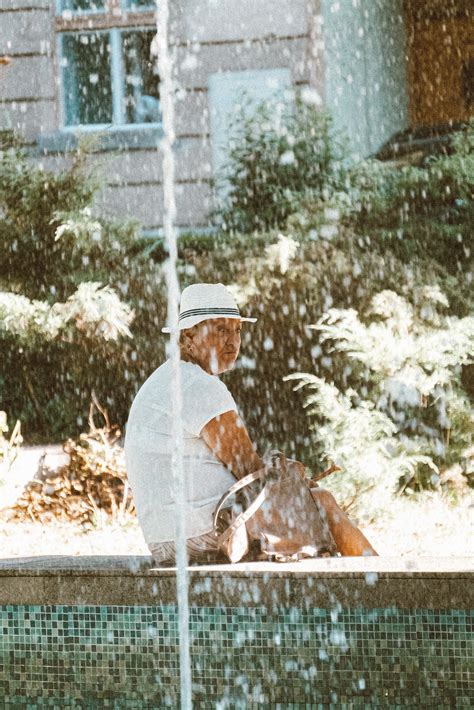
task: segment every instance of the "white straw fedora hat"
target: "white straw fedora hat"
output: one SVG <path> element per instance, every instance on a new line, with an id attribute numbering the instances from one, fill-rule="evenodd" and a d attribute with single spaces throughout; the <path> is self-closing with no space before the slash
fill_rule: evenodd
<path id="1" fill-rule="evenodd" d="M 199 283 L 186 287 L 181 294 L 178 330 L 183 330 L 191 327 L 205 320 L 219 318 L 227 318 L 238 319 L 242 321 L 256 322 L 257 318 L 242 317 L 234 298 L 222 283 L 213 284 Z M 173 332 L 170 327 L 164 327 L 161 332 L 168 333 Z"/>

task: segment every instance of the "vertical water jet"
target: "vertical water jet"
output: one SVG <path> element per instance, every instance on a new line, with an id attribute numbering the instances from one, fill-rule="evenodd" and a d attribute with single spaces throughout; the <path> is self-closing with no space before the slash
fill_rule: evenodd
<path id="1" fill-rule="evenodd" d="M 156 0 L 157 10 L 157 27 L 156 46 L 160 84 L 160 96 L 164 136 L 160 144 L 163 158 L 164 226 L 164 234 L 168 255 L 166 266 L 166 276 L 168 299 L 168 324 L 171 328 L 169 354 L 172 367 L 172 382 L 173 396 L 172 400 L 173 444 L 172 465 L 177 515 L 176 538 L 177 586 L 179 624 L 181 709 L 192 708 L 190 660 L 188 586 L 186 540 L 186 509 L 185 486 L 182 456 L 183 438 L 181 411 L 182 404 L 181 395 L 179 334 L 177 329 L 180 291 L 176 267 L 177 263 L 177 235 L 175 226 L 176 208 L 174 183 L 175 179 L 175 169 L 173 148 L 175 139 L 174 120 L 174 104 L 173 67 L 168 41 L 169 23 L 169 9 L 168 0 Z"/>

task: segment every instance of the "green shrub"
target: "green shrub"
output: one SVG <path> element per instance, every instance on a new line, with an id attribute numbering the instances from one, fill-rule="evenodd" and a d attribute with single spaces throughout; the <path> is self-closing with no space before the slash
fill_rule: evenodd
<path id="1" fill-rule="evenodd" d="M 446 315 L 447 300 L 438 288 L 424 287 L 413 292 L 412 303 L 392 291 L 384 290 L 374 296 L 362 316 L 354 309 L 331 309 L 321 317 L 314 327 L 321 335 L 322 343 L 329 343 L 336 352 L 343 354 L 346 365 L 350 370 L 350 388 L 341 389 L 317 376 L 297 374 L 290 377 L 301 381 L 299 387 L 309 387 L 311 391 L 305 402 L 310 416 L 315 417 L 314 432 L 315 442 L 329 459 L 346 470 L 328 483 L 347 500 L 356 501 L 361 493 L 370 491 L 374 505 L 380 505 L 385 496 L 393 494 L 396 482 L 404 475 L 412 488 L 436 487 L 452 466 L 459 466 L 468 478 L 474 472 L 473 447 L 474 407 L 464 392 L 460 378 L 461 365 L 474 361 L 474 316 L 460 318 Z M 367 510 L 367 497 L 363 497 L 364 509 Z"/>
<path id="2" fill-rule="evenodd" d="M 448 435 L 439 427 L 437 406 L 407 411 L 417 425 L 411 430 L 392 430 L 399 423 L 380 405 L 374 368 L 352 357 L 331 341 L 309 327 L 327 314 L 355 309 L 361 332 L 380 316 L 368 315 L 377 294 L 391 290 L 399 298 L 400 314 L 411 310 L 416 328 L 433 331 L 433 343 L 452 333 L 449 319 L 467 317 L 473 309 L 469 269 L 453 269 L 449 274 L 439 254 L 423 248 L 423 236 L 405 252 L 383 235 L 394 228 L 399 168 L 368 162 L 344 172 L 332 147 L 313 172 L 302 166 L 298 176 L 292 164 L 273 166 L 273 187 L 268 190 L 263 171 L 256 184 L 261 192 L 245 194 L 244 186 L 225 230 L 207 238 L 188 234 L 179 240 L 179 270 L 181 287 L 197 281 L 226 283 L 232 288 L 244 312 L 258 316 L 258 323 L 244 327 L 241 357 L 235 370 L 225 375 L 259 450 L 277 446 L 316 470 L 325 467 L 324 456 L 334 453 L 342 429 L 321 410 L 310 423 L 304 410 L 305 392 L 295 391 L 285 376 L 305 371 L 334 389 L 326 389 L 327 401 L 338 402 L 341 424 L 352 409 L 357 419 L 350 432 L 354 450 L 362 451 L 372 430 L 371 450 L 381 465 L 380 476 L 390 482 L 408 470 L 413 485 L 431 485 L 432 464 L 448 468 L 468 449 L 472 407 L 460 380 L 460 365 L 468 362 L 467 353 L 447 366 L 447 377 L 456 393 L 449 400 L 450 441 L 443 454 L 435 449 Z M 166 319 L 166 298 L 163 265 L 167 253 L 162 243 L 150 243 L 139 237 L 136 224 L 118 224 L 93 216 L 91 205 L 98 184 L 80 155 L 71 168 L 56 176 L 37 169 L 22 154 L 4 153 L 0 167 L 0 196 L 3 208 L 0 226 L 4 256 L 0 268 L 1 287 L 7 291 L 0 305 L 11 320 L 2 319 L 0 341 L 2 406 L 22 421 L 26 437 L 61 438 L 77 434 L 83 427 L 93 390 L 118 424 L 124 426 L 133 396 L 149 374 L 165 360 L 166 338 L 160 331 Z M 467 168 L 458 146 L 452 156 L 445 157 L 444 174 Z M 441 305 L 425 303 L 425 293 L 444 294 L 451 305 L 448 318 Z M 289 147 L 288 134 L 284 133 L 269 147 L 281 156 Z M 433 431 L 432 448 L 417 445 L 425 427 Z M 323 142 L 328 139 L 326 118 L 314 115 Z M 122 313 L 116 339 L 105 337 L 116 315 Z M 229 233 L 229 229 L 251 229 L 262 223 L 266 229 L 247 234 Z M 301 164 L 314 147 L 301 145 L 296 151 Z M 291 199 L 286 202 L 282 180 L 291 175 Z M 281 212 L 272 209 L 272 194 L 283 194 Z M 358 493 L 361 464 L 351 475 L 357 484 L 349 497 Z M 324 439 L 314 434 L 313 425 L 326 428 Z M 392 343 L 386 350 L 386 365 L 396 348 Z M 400 447 L 385 457 L 389 443 Z M 284 223 L 282 233 L 267 226 Z M 426 177 L 433 167 L 416 168 Z M 358 438 L 357 420 L 365 433 Z M 402 179 L 414 182 L 411 171 Z"/>
<path id="3" fill-rule="evenodd" d="M 452 273 L 472 271 L 474 253 L 474 121 L 464 130 L 453 136 L 450 154 L 425 158 L 421 165 L 382 164 L 377 161 L 367 161 L 355 166 L 349 173 L 347 181 L 348 187 L 349 207 L 346 212 L 347 224 L 357 232 L 374 236 L 373 245 L 383 251 L 389 248 L 403 260 L 408 261 L 414 256 L 424 257 L 427 253 Z"/>
<path id="4" fill-rule="evenodd" d="M 231 126 L 228 159 L 216 181 L 218 206 L 214 215 L 221 229 L 232 232 L 250 233 L 256 230 L 265 230 L 282 225 L 288 216 L 297 209 L 303 195 L 319 196 L 339 182 L 341 170 L 341 153 L 331 132 L 331 121 L 329 116 L 297 97 L 294 105 L 287 101 L 272 101 L 259 104 L 256 109 L 249 112 L 244 101 Z"/>
<path id="5" fill-rule="evenodd" d="M 133 307 L 156 292 L 160 277 L 157 267 L 148 260 L 137 256 L 135 243 L 138 227 L 134 224 L 117 224 L 92 216 L 91 205 L 102 180 L 89 170 L 87 158 L 82 151 L 78 152 L 69 168 L 57 174 L 45 171 L 31 162 L 26 153 L 15 149 L 0 151 L 0 232 L 2 255 L 0 262 L 0 359 L 2 364 L 0 376 L 1 401 L 11 414 L 22 421 L 25 435 L 30 441 L 37 437 L 58 439 L 75 433 L 81 428 L 93 391 L 106 406 L 124 411 L 134 390 L 132 371 L 144 377 L 141 362 L 137 355 L 137 341 L 132 339 L 129 327 L 133 319 Z M 134 322 L 140 329 L 162 319 L 161 310 L 165 305 L 151 296 L 151 307 L 142 310 Z"/>
<path id="6" fill-rule="evenodd" d="M 291 454 L 302 457 L 313 468 L 323 468 L 322 456 L 325 451 L 313 435 L 303 409 L 304 396 L 302 392 L 293 393 L 291 382 L 282 382 L 286 375 L 297 372 L 310 372 L 328 381 L 333 381 L 339 389 L 370 387 L 370 372 L 365 368 L 356 376 L 348 365 L 346 354 L 334 350 L 329 342 L 323 342 L 320 334 L 308 327 L 332 308 L 367 310 L 374 295 L 388 288 L 406 299 L 416 309 L 422 309 L 421 292 L 424 286 L 438 287 L 443 292 L 450 288 L 454 290 L 453 280 L 445 274 L 436 262 L 416 259 L 410 264 L 404 264 L 390 253 L 383 254 L 360 247 L 357 238 L 346 237 L 343 244 L 321 240 L 297 240 L 273 232 L 250 239 L 241 238 L 232 243 L 218 241 L 211 250 L 187 255 L 187 264 L 182 265 L 182 285 L 196 281 L 219 281 L 230 284 L 243 310 L 258 317 L 258 324 L 244 326 L 241 360 L 235 371 L 224 376 L 242 410 L 252 435 L 262 450 L 269 446 L 277 446 Z M 465 303 L 472 302 L 467 289 L 462 295 Z M 440 338 L 446 325 L 444 320 L 439 326 Z M 185 273 L 191 262 L 194 268 L 192 274 Z"/>

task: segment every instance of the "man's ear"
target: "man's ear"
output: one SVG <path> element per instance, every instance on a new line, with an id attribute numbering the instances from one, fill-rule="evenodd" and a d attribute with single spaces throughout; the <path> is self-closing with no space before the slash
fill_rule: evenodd
<path id="1" fill-rule="evenodd" d="M 187 331 L 189 335 L 191 341 L 195 340 L 199 340 L 202 335 L 206 336 L 208 327 L 206 323 L 201 322 L 195 325 Z"/>
<path id="2" fill-rule="evenodd" d="M 196 330 L 193 328 L 189 329 L 187 329 L 183 331 L 182 332 L 181 339 L 181 343 L 186 346 L 188 347 L 192 344 L 194 339 L 196 335 Z"/>

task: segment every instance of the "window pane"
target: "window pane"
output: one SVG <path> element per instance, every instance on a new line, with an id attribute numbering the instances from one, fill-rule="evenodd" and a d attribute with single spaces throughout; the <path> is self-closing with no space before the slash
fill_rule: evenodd
<path id="1" fill-rule="evenodd" d="M 66 125 L 112 123 L 112 101 L 110 59 L 110 45 L 108 33 L 78 33 L 63 36 L 64 89 Z"/>
<path id="2" fill-rule="evenodd" d="M 156 65 L 156 57 L 151 54 L 151 44 L 155 35 L 155 31 L 139 32 L 123 32 L 123 53 L 125 80 L 125 114 L 127 123 L 161 122 L 159 80 Z"/>
<path id="3" fill-rule="evenodd" d="M 65 11 L 78 12 L 92 12 L 103 11 L 105 8 L 105 0 L 60 0 L 59 6 L 61 12 Z"/>
<path id="4" fill-rule="evenodd" d="M 152 10 L 156 8 L 156 3 L 152 0 L 122 0 L 122 6 L 126 9 L 138 10 L 141 9 L 150 9 Z"/>

